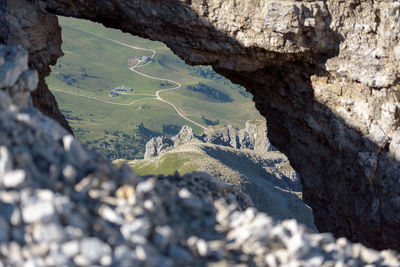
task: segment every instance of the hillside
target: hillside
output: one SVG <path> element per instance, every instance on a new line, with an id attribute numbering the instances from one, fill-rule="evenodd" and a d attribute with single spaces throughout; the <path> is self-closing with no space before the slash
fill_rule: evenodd
<path id="1" fill-rule="evenodd" d="M 146 159 L 130 161 L 120 160 L 115 161 L 116 164 L 127 163 L 139 175 L 161 174 L 166 175 L 172 175 L 178 171 L 181 175 L 195 171 L 216 177 L 238 188 L 249 195 L 253 202 L 255 207 L 278 219 L 296 218 L 300 222 L 314 229 L 312 211 L 302 200 L 301 185 L 298 176 L 290 165 L 286 157 L 281 153 L 273 149 L 265 135 L 266 131 L 265 123 L 258 121 L 247 122 L 245 129 L 239 130 L 232 126 L 216 129 L 209 128 L 206 135 L 195 137 L 190 127 L 185 126 L 178 135 L 171 139 L 164 137 L 153 138 L 146 146 Z"/>
<path id="2" fill-rule="evenodd" d="M 224 125 L 231 124 L 242 128 L 247 119 L 262 119 L 256 110 L 249 94 L 243 87 L 232 84 L 229 80 L 214 72 L 211 67 L 203 66 L 191 67 L 175 55 L 162 43 L 148 40 L 105 27 L 96 23 L 71 18 L 59 17 L 59 21 L 62 28 L 63 50 L 65 54 L 52 69 L 52 73 L 46 80 L 59 105 L 60 109 L 73 129 L 76 136 L 85 146 L 99 151 L 111 160 L 119 158 L 132 159 L 143 158 L 146 142 L 153 137 L 164 135 L 171 136 L 177 134 L 182 125 L 189 124 L 197 134 L 201 135 L 205 127 L 212 125 Z M 129 88 L 129 91 L 117 91 L 118 87 Z M 234 112 L 238 107 L 242 112 Z"/>

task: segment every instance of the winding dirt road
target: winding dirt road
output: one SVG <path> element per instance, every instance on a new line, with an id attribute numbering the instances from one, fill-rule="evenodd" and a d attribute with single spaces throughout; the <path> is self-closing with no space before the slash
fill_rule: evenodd
<path id="1" fill-rule="evenodd" d="M 176 85 L 171 88 L 163 89 L 156 91 L 155 95 L 147 94 L 137 94 L 121 93 L 128 95 L 140 95 L 155 96 L 151 98 L 144 98 L 138 99 L 126 104 L 118 103 L 110 101 L 99 99 L 95 97 L 80 95 L 58 89 L 52 88 L 50 89 L 52 90 L 74 95 L 84 97 L 95 100 L 110 104 L 125 106 L 129 106 L 133 104 L 138 101 L 145 99 L 152 99 L 160 101 L 165 103 L 169 105 L 174 108 L 178 115 L 185 120 L 205 130 L 206 130 L 206 127 L 188 118 L 180 112 L 178 108 L 172 103 L 163 99 L 160 95 L 161 92 L 177 90 L 183 86 L 178 82 L 171 80 L 158 77 L 151 76 L 143 73 L 137 70 L 137 68 L 142 68 L 150 64 L 156 54 L 155 50 L 144 48 L 134 46 L 126 44 L 116 40 L 103 36 L 97 34 L 74 26 L 68 25 L 68 26 L 78 30 L 98 37 L 132 49 L 152 52 L 152 55 L 150 56 L 151 60 L 141 66 L 142 61 L 137 62 L 134 66 L 130 67 L 129 70 L 147 78 L 156 80 L 165 81 Z"/>

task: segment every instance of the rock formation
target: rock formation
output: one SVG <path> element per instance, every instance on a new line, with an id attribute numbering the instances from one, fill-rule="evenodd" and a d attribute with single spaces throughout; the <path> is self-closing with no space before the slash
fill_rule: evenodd
<path id="1" fill-rule="evenodd" d="M 331 234 L 313 234 L 292 220 L 277 224 L 273 219 L 251 207 L 251 201 L 233 187 L 218 181 L 211 177 L 193 173 L 182 177 L 176 176 L 143 178 L 135 175 L 125 165 L 118 169 L 98 154 L 86 150 L 63 128 L 56 122 L 44 116 L 32 106 L 29 93 L 37 84 L 36 72 L 28 70 L 27 53 L 19 48 L 0 46 L 0 266 L 203 266 L 207 264 L 223 266 L 332 266 L 337 263 L 354 266 L 376 265 L 399 266 L 400 256 L 392 251 L 376 251 L 359 244 L 353 244 L 344 238 L 335 240 Z"/>
<path id="2" fill-rule="evenodd" d="M 39 75 L 39 81 L 38 88 L 32 94 L 32 99 L 35 106 L 44 114 L 56 120 L 72 134 L 72 130 L 59 110 L 57 102 L 45 83 L 45 77 L 50 74 L 50 65 L 54 65 L 59 57 L 63 55 L 61 48 L 61 29 L 58 23 L 56 16 L 50 15 L 46 12 L 34 6 L 30 1 L 0 0 L 0 43 L 11 45 L 22 45 L 29 53 L 29 67 L 37 70 Z"/>
<path id="3" fill-rule="evenodd" d="M 201 137 L 194 136 L 192 128 L 184 125 L 181 130 L 176 136 L 169 138 L 164 136 L 151 139 L 146 146 L 145 159 L 132 161 L 120 159 L 113 163 L 117 164 L 126 163 L 136 172 L 141 175 L 158 174 L 173 174 L 177 172 L 183 175 L 194 171 L 204 173 L 234 186 L 242 192 L 248 194 L 255 208 L 278 220 L 293 219 L 311 229 L 315 229 L 314 220 L 311 209 L 302 201 L 302 189 L 299 176 L 292 168 L 287 158 L 281 152 L 270 150 L 270 144 L 266 135 L 267 131 L 264 120 L 246 122 L 246 127 L 240 130 L 232 126 L 217 128 L 209 127 Z"/>
<path id="4" fill-rule="evenodd" d="M 216 70 L 233 81 L 242 84 L 253 94 L 257 109 L 268 119 L 268 135 L 272 144 L 287 155 L 293 166 L 301 176 L 305 201 L 313 208 L 316 224 L 320 231 L 329 231 L 376 248 L 400 248 L 400 186 L 398 174 L 400 170 L 399 92 L 400 58 L 400 1 L 372 0 L 279 1 L 275 0 L 246 1 L 174 0 L 163 1 L 149 0 L 89 0 L 85 1 L 69 0 L 1 0 L 1 42 L 21 43 L 27 48 L 37 65 L 30 64 L 42 71 L 59 55 L 59 31 L 41 31 L 45 27 L 57 27 L 55 16 L 49 13 L 88 19 L 144 37 L 165 42 L 174 52 L 191 64 L 210 64 Z M 7 38 L 16 31 L 6 30 L 19 21 L 14 14 L 38 14 L 27 21 L 34 25 L 43 25 L 43 27 L 23 27 L 15 30 L 20 33 L 18 38 Z M 40 49 L 40 58 L 27 40 L 35 35 L 40 40 L 49 40 Z M 57 110 L 54 101 L 46 102 L 39 107 L 46 104 Z M 41 72 L 41 81 L 47 72 Z"/>
<path id="5" fill-rule="evenodd" d="M 146 143 L 146 148 L 144 156 L 144 160 L 158 155 L 169 148 L 173 147 L 174 143 L 171 139 L 165 136 L 159 136 L 161 137 L 156 137 L 152 138 L 149 142 Z"/>
<path id="6" fill-rule="evenodd" d="M 217 145 L 231 147 L 235 149 L 248 149 L 263 152 L 271 151 L 273 148 L 270 144 L 267 135 L 267 128 L 264 121 L 247 121 L 244 129 L 239 129 L 231 125 L 219 128 L 214 128 L 212 127 L 208 128 L 202 136 L 195 136 L 191 127 L 184 125 L 176 136 L 169 138 L 166 136 L 153 137 L 146 145 L 146 150 L 144 155 L 144 159 L 148 159 L 159 155 L 171 148 L 176 147 L 184 143 L 195 140 L 195 142 L 202 142 Z"/>
<path id="7" fill-rule="evenodd" d="M 205 135 L 201 137 L 205 142 L 218 145 L 229 146 L 236 149 L 249 149 L 262 152 L 265 151 L 269 151 L 273 149 L 271 145 L 267 136 L 267 128 L 264 121 L 247 121 L 244 129 L 238 129 L 232 126 L 228 126 L 221 128 L 210 128 L 205 131 Z"/>

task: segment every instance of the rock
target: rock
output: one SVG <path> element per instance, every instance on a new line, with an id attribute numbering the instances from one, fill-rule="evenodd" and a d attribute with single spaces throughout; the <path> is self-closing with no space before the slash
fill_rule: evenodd
<path id="1" fill-rule="evenodd" d="M 121 245 L 116 248 L 114 252 L 114 258 L 119 266 L 130 267 L 128 266 L 136 265 L 140 264 L 140 261 L 136 254 L 136 252 L 132 252 L 130 248 L 124 245 Z"/>
<path id="2" fill-rule="evenodd" d="M 31 2 L 23 1 L 5 0 L 3 4 L 8 8 L 1 8 L 0 13 L 1 18 L 0 23 L 2 26 L 0 32 L 0 43 L 11 45 L 22 45 L 29 53 L 29 61 L 28 63 L 30 67 L 37 70 L 38 76 L 32 72 L 28 72 L 22 75 L 27 91 L 32 91 L 34 87 L 36 90 L 32 93 L 33 102 L 35 106 L 48 116 L 60 122 L 68 131 L 72 133 L 72 131 L 66 120 L 59 110 L 55 99 L 45 83 L 45 77 L 49 75 L 50 71 L 49 64 L 55 64 L 58 58 L 63 55 L 61 48 L 61 29 L 58 25 L 56 16 L 50 15 L 41 8 L 35 8 Z M 21 52 L 23 57 L 13 62 L 24 63 L 28 58 L 27 52 Z M 22 69 L 28 69 L 27 64 L 21 64 Z M 2 51 L 0 51 L 0 58 L 2 58 Z M 38 88 L 35 87 L 38 82 Z M 5 66 L 4 63 L 0 65 Z M 18 69 L 15 74 L 19 72 Z"/>
<path id="3" fill-rule="evenodd" d="M 71 165 L 67 165 L 63 168 L 62 172 L 64 176 L 68 179 L 73 181 L 73 179 L 74 181 L 77 175 L 76 169 Z"/>
<path id="4" fill-rule="evenodd" d="M 61 249 L 61 253 L 66 256 L 66 257 L 71 258 L 78 254 L 80 251 L 80 245 L 78 241 L 74 240 L 70 241 L 69 241 L 63 244 L 62 243 Z"/>
<path id="5" fill-rule="evenodd" d="M 191 209 L 195 210 L 200 208 L 202 204 L 200 200 L 198 199 L 191 193 L 185 188 L 181 188 L 183 189 L 179 190 L 178 195 L 183 205 L 190 209 Z"/>
<path id="6" fill-rule="evenodd" d="M 0 175 L 2 176 L 6 174 L 11 168 L 12 167 L 10 159 L 10 156 L 7 147 L 1 146 L 0 149 Z"/>
<path id="7" fill-rule="evenodd" d="M 0 217 L 0 243 L 5 243 L 9 241 L 9 232 L 10 228 L 8 223 L 4 218 Z"/>
<path id="8" fill-rule="evenodd" d="M 3 43 L 22 43 L 30 52 L 31 66 L 37 66 L 40 74 L 39 90 L 34 93 L 34 103 L 43 110 L 64 122 L 59 116 L 57 105 L 44 84 L 44 78 L 49 72 L 48 66 L 60 56 L 60 32 L 54 14 L 90 19 L 135 35 L 166 43 L 174 52 L 187 62 L 194 65 L 211 65 L 217 72 L 247 88 L 254 96 L 255 106 L 268 121 L 268 134 L 270 142 L 287 156 L 303 180 L 304 200 L 313 208 L 316 224 L 320 231 L 334 231 L 336 236 L 345 236 L 377 248 L 400 248 L 400 241 L 394 238 L 399 233 L 398 220 L 387 207 L 395 207 L 395 213 L 400 212 L 395 200 L 400 193 L 400 187 L 397 182 L 400 165 L 397 159 L 397 151 L 393 146 L 389 153 L 383 146 L 399 134 L 399 119 L 396 111 L 399 107 L 398 80 L 400 70 L 399 51 L 400 29 L 398 25 L 399 7 L 398 1 L 338 1 L 334 0 L 320 1 L 178 1 L 172 5 L 160 6 L 158 1 L 138 1 L 133 4 L 127 0 L 98 1 L 54 0 L 28 2 L 24 0 L 9 0 L 1 15 L 3 26 L 0 35 Z M 377 169 L 365 172 L 364 167 L 368 164 L 356 164 L 359 152 L 376 153 Z M 121 23 L 118 18 L 119 10 L 124 10 L 126 19 L 131 23 Z M 239 144 L 239 139 L 229 137 L 228 144 L 235 147 Z M 372 203 L 377 196 L 380 204 L 374 212 Z M 354 215 L 360 205 L 366 212 Z M 241 142 L 247 143 L 249 139 L 240 135 Z M 374 181 L 383 181 L 378 186 Z M 373 220 L 368 218 L 375 213 Z"/>
<path id="9" fill-rule="evenodd" d="M 261 121 L 247 121 L 244 129 L 240 130 L 232 126 L 228 126 L 221 128 L 213 129 L 211 128 L 207 130 L 205 135 L 202 139 L 207 143 L 218 145 L 227 146 L 238 149 L 249 149 L 262 152 L 266 152 L 271 150 L 272 148 L 268 139 L 267 134 L 267 128 L 265 122 Z"/>
<path id="10" fill-rule="evenodd" d="M 180 142 L 187 142 L 195 138 L 195 136 L 192 128 L 186 125 L 184 125 L 181 129 L 179 133 L 177 135 L 172 138 L 172 142 L 173 140 L 174 144 L 176 144 Z"/>
<path id="11" fill-rule="evenodd" d="M 88 162 L 89 157 L 87 153 L 83 148 L 81 144 L 76 140 L 74 139 L 72 135 L 67 135 L 63 137 L 63 141 L 64 147 L 66 150 L 70 152 L 69 155 L 71 157 L 70 162 L 72 162 L 74 166 L 75 165 L 76 165 Z"/>
<path id="12" fill-rule="evenodd" d="M 203 142 L 217 145 L 226 146 L 238 149 L 249 149 L 262 152 L 266 152 L 272 149 L 267 136 L 267 130 L 265 122 L 261 121 L 247 121 L 245 128 L 240 130 L 230 125 L 222 128 L 208 128 L 201 137 L 195 137 L 192 127 L 187 126 L 183 126 L 178 134 L 171 138 L 164 136 L 152 138 L 146 145 L 146 150 L 144 159 L 148 159 L 159 155 L 173 147 L 178 147 L 183 144 L 190 142 Z"/>
<path id="13" fill-rule="evenodd" d="M 173 259 L 180 264 L 184 265 L 188 265 L 189 264 L 194 260 L 190 253 L 187 250 L 180 246 L 175 246 L 171 248 L 170 247 L 169 254 L 171 257 Z"/>
<path id="14" fill-rule="evenodd" d="M 147 219 L 137 219 L 130 223 L 122 225 L 121 230 L 121 232 L 123 236 L 126 240 L 130 241 L 136 244 L 145 244 L 148 237 L 150 233 L 151 224 L 150 223 Z"/>
<path id="15" fill-rule="evenodd" d="M 15 53 L 9 53 L 8 51 L 4 51 L 4 46 L 1 52 L 6 54 L 8 56 L 6 64 L 3 64 L 0 69 L 0 73 L 1 77 L 0 78 L 1 82 L 0 84 L 0 88 L 9 87 L 13 86 L 17 81 L 23 72 L 28 69 L 28 53 L 24 50 L 20 50 Z M 36 87 L 36 84 L 33 86 Z M 15 49 L 17 48 L 12 48 Z"/>
<path id="16" fill-rule="evenodd" d="M 37 198 L 31 197 L 26 200 L 25 204 L 22 208 L 22 217 L 25 223 L 39 222 L 50 222 L 55 214 L 55 209 L 53 204 L 52 203 L 51 199 L 49 200 L 42 200 Z"/>
<path id="17" fill-rule="evenodd" d="M 24 181 L 26 173 L 22 170 L 14 170 L 16 171 L 11 171 L 7 173 L 2 177 L 1 182 L 4 186 L 9 188 L 12 187 L 16 187 L 21 184 Z"/>
<path id="18" fill-rule="evenodd" d="M 208 255 L 210 251 L 210 250 L 207 243 L 203 239 L 199 239 L 196 243 L 196 247 L 198 252 L 200 256 L 204 257 Z"/>
<path id="19" fill-rule="evenodd" d="M 100 239 L 96 238 L 86 238 L 81 241 L 80 248 L 80 255 L 86 259 L 89 264 L 92 264 L 97 263 L 101 261 L 101 259 L 106 258 L 111 255 L 111 249 L 107 244 L 103 243 Z"/>
<path id="20" fill-rule="evenodd" d="M 145 159 L 159 155 L 161 152 L 169 148 L 173 147 L 174 143 L 173 142 L 170 138 L 163 136 L 159 137 L 155 137 L 150 140 L 146 145 L 146 150 L 144 156 Z"/>
<path id="21" fill-rule="evenodd" d="M 32 233 L 33 237 L 34 240 L 38 243 L 54 242 L 59 243 L 64 240 L 64 232 L 62 227 L 58 224 L 52 223 L 48 223 L 50 224 L 42 224 L 35 226 Z"/>
<path id="22" fill-rule="evenodd" d="M 28 264 L 43 266 L 104 265 L 134 266 L 138 265 L 159 266 L 197 265 L 204 266 L 211 264 L 230 266 L 241 265 L 264 266 L 277 263 L 283 266 L 310 266 L 316 262 L 329 266 L 339 265 L 364 266 L 370 264 L 378 265 L 399 266 L 400 256 L 397 252 L 372 250 L 360 244 L 354 244 L 344 239 L 336 240 L 330 235 L 311 232 L 293 220 L 279 222 L 253 208 L 249 197 L 238 190 L 210 176 L 194 173 L 183 176 L 175 175 L 168 176 L 138 177 L 126 170 L 117 168 L 97 154 L 81 147 L 87 161 L 78 163 L 73 157 L 76 151 L 73 147 L 76 141 L 71 137 L 61 127 L 29 106 L 30 111 L 21 113 L 19 109 L 0 110 L 0 149 L 3 173 L 21 170 L 26 173 L 25 179 L 16 187 L 7 188 L 0 186 L 1 213 L 0 222 L 2 231 L 0 246 L 0 257 L 4 266 L 21 266 Z M 396 220 L 398 199 L 395 191 L 387 203 L 374 194 L 375 201 L 371 203 L 372 213 L 368 213 L 369 224 L 382 219 L 374 213 L 384 210 L 385 220 Z M 165 235 L 168 250 L 165 254 L 165 247 L 159 247 L 153 239 L 155 229 L 167 226 L 174 231 Z M 114 223 L 104 219 L 99 212 L 102 205 L 109 205 L 123 221 Z M 82 190 L 78 190 L 75 182 L 65 178 L 61 169 L 70 164 L 75 166 L 77 175 L 76 180 Z M 117 196 L 117 190 L 128 186 L 133 205 Z M 79 243 L 79 252 L 72 246 L 64 255 L 62 245 L 66 241 Z M 45 235 L 46 225 L 49 229 L 50 240 L 61 240 L 60 245 L 55 242 L 48 244 Z M 147 238 L 124 240 L 123 232 L 130 238 L 134 232 Z M 15 210 L 21 210 L 22 221 L 12 219 Z M 183 199 L 196 199 L 196 205 L 187 205 Z M 202 240 L 196 248 L 199 253 L 193 253 L 193 241 Z M 283 31 L 290 30 L 285 23 L 275 25 Z M 358 211 L 370 211 L 361 201 Z M 206 246 L 217 253 L 208 255 Z M 337 142 L 344 136 L 337 136 L 332 142 Z M 377 169 L 382 168 L 382 163 L 378 160 Z M 108 186 L 108 181 L 113 181 L 115 186 Z M 10 93 L 5 91 L 9 98 L 14 100 Z M 93 198 L 89 192 L 97 192 Z M 393 183 L 391 192 L 397 188 Z M 340 221 L 340 217 L 335 217 L 334 221 Z M 353 217 L 359 216 L 353 210 Z M 127 231 L 121 230 L 127 224 Z M 20 99 L 14 99 L 18 104 Z"/>
<path id="23" fill-rule="evenodd" d="M 153 239 L 154 244 L 162 250 L 166 250 L 168 245 L 175 240 L 172 239 L 173 234 L 173 230 L 168 226 L 157 226 L 155 229 L 155 233 Z"/>

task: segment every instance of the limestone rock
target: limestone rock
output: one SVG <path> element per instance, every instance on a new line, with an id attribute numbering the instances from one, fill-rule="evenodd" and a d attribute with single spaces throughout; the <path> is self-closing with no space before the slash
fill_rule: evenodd
<path id="1" fill-rule="evenodd" d="M 162 137 L 155 137 L 150 140 L 150 141 L 146 143 L 146 150 L 144 156 L 145 159 L 159 155 L 161 152 L 169 148 L 173 147 L 174 143 L 171 139 L 165 136 L 160 136 Z"/>
<path id="2" fill-rule="evenodd" d="M 244 129 L 238 129 L 232 126 L 227 126 L 222 128 L 212 129 L 208 129 L 202 139 L 207 143 L 225 146 L 229 146 L 236 149 L 249 149 L 264 152 L 270 151 L 272 148 L 268 139 L 267 134 L 267 127 L 265 121 L 247 121 Z"/>
<path id="3" fill-rule="evenodd" d="M 146 149 L 144 159 L 148 159 L 159 155 L 171 148 L 190 142 L 203 142 L 218 145 L 230 147 L 237 149 L 248 149 L 262 152 L 266 152 L 272 149 L 267 136 L 267 129 L 264 121 L 247 121 L 244 129 L 239 130 L 239 129 L 230 125 L 225 127 L 215 129 L 211 128 L 207 129 L 204 134 L 200 137 L 195 136 L 191 127 L 184 125 L 176 136 L 169 138 L 165 136 L 157 137 L 152 138 L 146 145 Z"/>
<path id="4" fill-rule="evenodd" d="M 39 89 L 34 94 L 34 104 L 56 118 L 59 113 L 56 104 L 45 87 L 43 77 L 48 74 L 48 67 L 60 54 L 60 32 L 55 16 L 49 13 L 88 19 L 144 37 L 163 42 L 188 63 L 195 64 L 212 65 L 217 72 L 244 86 L 253 94 L 257 109 L 268 119 L 268 138 L 274 146 L 286 154 L 302 178 L 305 201 L 313 208 L 317 226 L 321 232 L 329 231 L 376 248 L 400 248 L 399 231 L 400 211 L 398 174 L 400 170 L 398 158 L 399 108 L 400 45 L 399 2 L 386 0 L 368 1 L 351 0 L 301 1 L 259 0 L 230 1 L 220 0 L 178 0 L 160 6 L 160 1 L 140 0 L 42 0 L 38 1 L 16 0 L 3 0 L 0 10 L 0 42 L 22 44 L 30 53 L 30 66 L 38 69 L 40 74 Z M 124 10 L 124 20 L 120 19 L 121 10 Z M 376 157 L 376 164 L 370 163 Z"/>
<path id="5" fill-rule="evenodd" d="M 175 144 L 181 142 L 187 142 L 195 138 L 195 136 L 192 128 L 186 125 L 184 125 L 181 129 L 179 133 L 177 135 L 172 138 L 172 140 Z"/>
<path id="6" fill-rule="evenodd" d="M 33 5 L 32 1 L 22 0 L 15 1 L 13 0 L 2 0 L 0 4 L 0 44 L 15 45 L 20 45 L 28 51 L 29 55 L 29 66 L 37 71 L 39 76 L 35 73 L 27 74 L 26 80 L 28 84 L 26 88 L 32 91 L 32 99 L 35 106 L 46 115 L 59 121 L 66 129 L 72 133 L 71 129 L 64 117 L 59 110 L 55 99 L 45 83 L 45 77 L 50 74 L 50 65 L 55 64 L 58 58 L 63 55 L 61 48 L 61 29 L 58 24 L 56 16 L 46 13 L 41 7 L 37 8 Z M 12 79 L 13 69 L 8 66 L 8 79 Z M 24 57 L 28 57 L 27 53 Z"/>
<path id="7" fill-rule="evenodd" d="M 248 197 L 233 187 L 221 182 L 210 176 L 195 174 L 181 176 L 138 177 L 125 167 L 118 169 L 98 154 L 86 150 L 59 125 L 30 106 L 27 110 L 9 109 L 0 109 L 0 169 L 1 175 L 19 170 L 27 174 L 17 187 L 6 187 L 0 183 L 0 251 L 1 265 L 8 266 L 169 266 L 196 265 L 203 266 L 212 264 L 229 266 L 242 265 L 264 266 L 269 265 L 281 265 L 300 266 L 317 264 L 323 266 L 330 266 L 340 263 L 355 266 L 374 265 L 399 266 L 400 256 L 392 251 L 375 251 L 358 244 L 352 244 L 345 239 L 335 240 L 331 235 L 311 233 L 293 220 L 278 223 L 267 215 L 254 209 Z M 68 179 L 62 170 L 64 166 L 74 166 L 76 179 Z M 109 221 L 110 216 L 104 216 L 104 210 L 113 210 L 118 220 Z M 85 161 L 76 161 L 73 157 L 78 150 L 85 154 Z M 121 198 L 120 188 L 130 188 L 129 198 Z M 22 219 L 18 219 L 19 210 L 22 214 Z M 0 96 L 7 95 L 8 99 L 12 99 L 6 92 Z"/>

